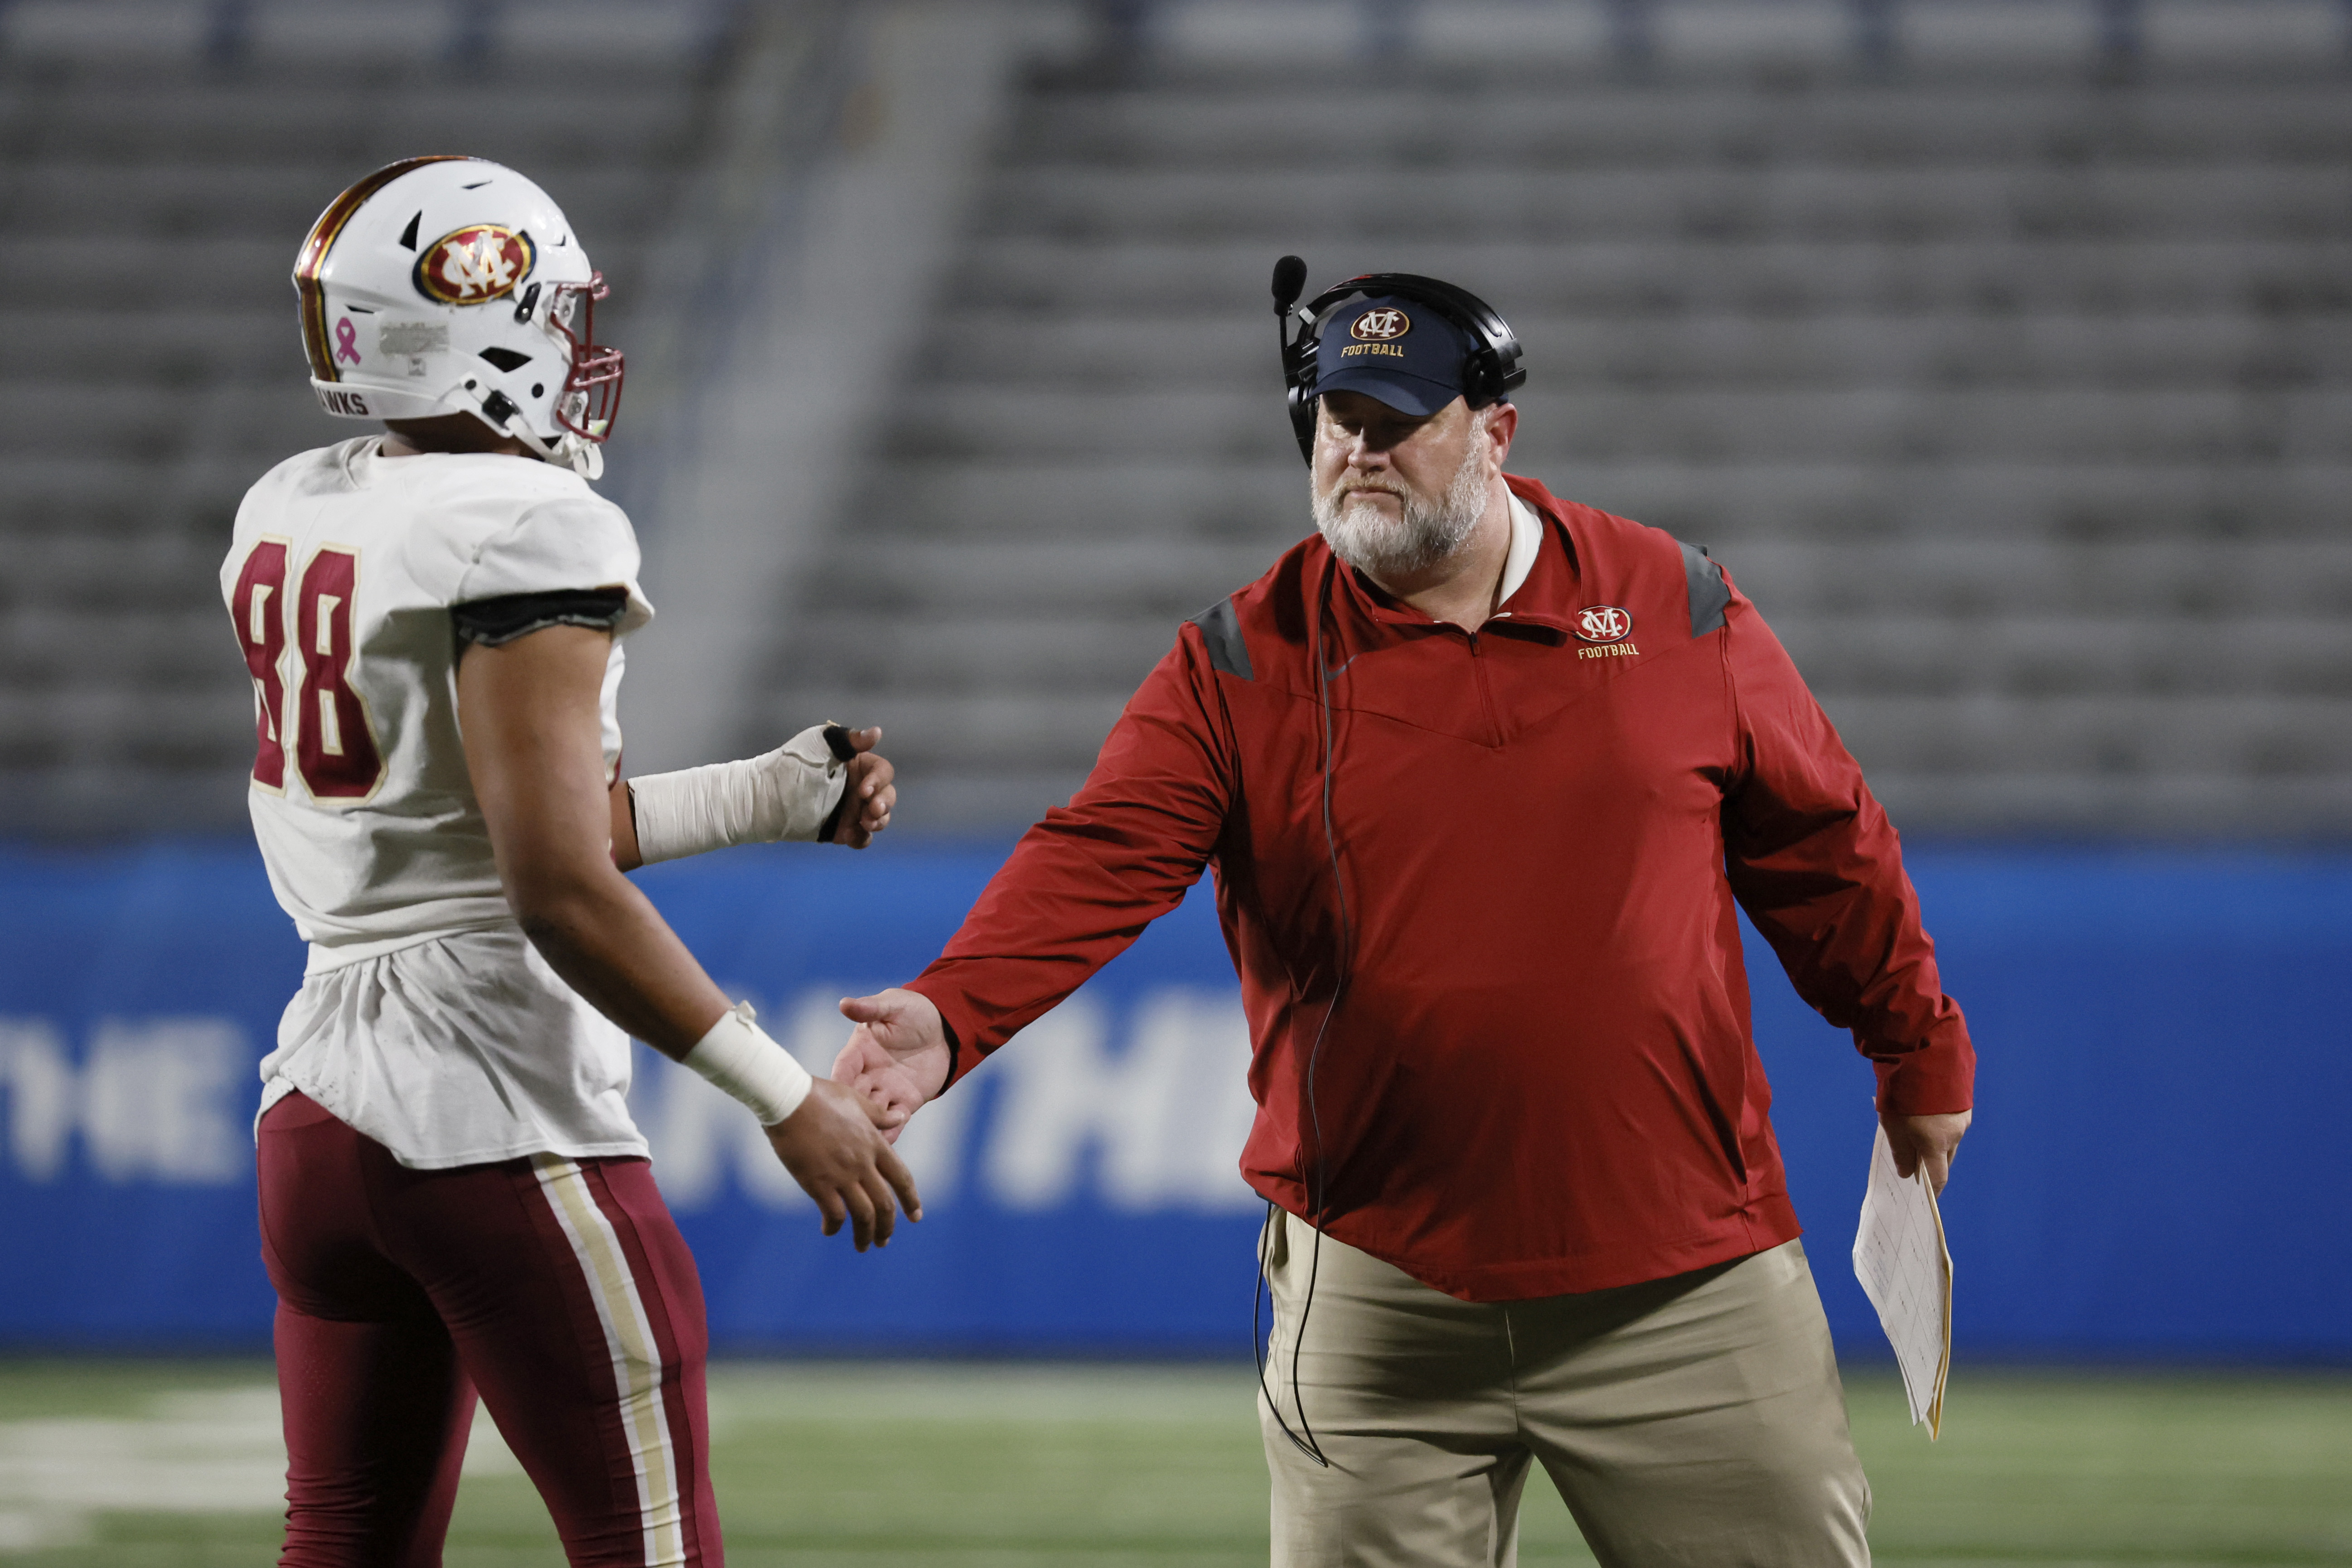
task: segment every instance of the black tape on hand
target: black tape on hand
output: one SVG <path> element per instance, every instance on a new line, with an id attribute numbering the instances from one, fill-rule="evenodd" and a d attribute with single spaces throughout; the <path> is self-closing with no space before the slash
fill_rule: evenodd
<path id="1" fill-rule="evenodd" d="M 823 726 L 822 736 L 833 756 L 840 763 L 847 763 L 859 754 L 853 744 L 849 730 L 837 722 L 828 721 Z M 845 787 L 840 799 L 821 825 L 818 835 L 819 843 L 834 843 L 845 815 L 853 805 L 852 795 Z"/>

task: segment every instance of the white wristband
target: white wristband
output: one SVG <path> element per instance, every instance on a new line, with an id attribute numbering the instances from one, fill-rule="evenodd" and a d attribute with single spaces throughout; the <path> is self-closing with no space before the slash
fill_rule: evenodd
<path id="1" fill-rule="evenodd" d="M 751 1109 L 762 1125 L 772 1126 L 792 1116 L 811 1091 L 814 1080 L 808 1070 L 756 1025 L 753 1008 L 747 1001 L 722 1016 L 682 1059 L 684 1065 Z"/>
<path id="2" fill-rule="evenodd" d="M 635 778 L 629 784 L 640 861 L 649 864 L 740 844 L 789 839 L 814 841 L 845 789 L 847 769 L 825 740 L 826 725 L 810 726 L 777 750 L 754 758 Z"/>

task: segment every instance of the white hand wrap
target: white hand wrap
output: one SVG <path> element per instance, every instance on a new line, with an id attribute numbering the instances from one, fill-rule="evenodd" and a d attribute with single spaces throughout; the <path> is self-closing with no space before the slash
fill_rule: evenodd
<path id="1" fill-rule="evenodd" d="M 846 781 L 846 764 L 833 754 L 821 724 L 803 731 L 775 751 L 750 759 L 635 778 L 629 784 L 641 861 L 649 864 L 740 844 L 791 839 L 813 842 L 842 795 Z"/>
<path id="2" fill-rule="evenodd" d="M 722 1016 L 682 1059 L 684 1065 L 751 1109 L 762 1125 L 772 1126 L 792 1115 L 810 1093 L 814 1080 L 809 1071 L 757 1026 L 751 1004 L 744 1003 Z"/>

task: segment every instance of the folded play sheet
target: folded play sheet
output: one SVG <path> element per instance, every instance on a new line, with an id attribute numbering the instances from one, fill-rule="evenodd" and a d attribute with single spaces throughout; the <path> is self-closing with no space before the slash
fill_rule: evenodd
<path id="1" fill-rule="evenodd" d="M 1949 1364 L 1952 1266 L 1935 1195 L 1923 1168 L 1907 1179 L 1898 1175 L 1884 1127 L 1876 1132 L 1853 1258 L 1855 1274 L 1876 1310 L 1901 1371 L 1914 1423 L 1927 1424 L 1932 1440 L 1939 1435 L 1942 1399 Z"/>

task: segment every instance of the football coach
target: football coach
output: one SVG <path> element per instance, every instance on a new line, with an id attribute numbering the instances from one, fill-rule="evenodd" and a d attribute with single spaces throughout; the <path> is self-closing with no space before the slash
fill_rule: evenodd
<path id="1" fill-rule="evenodd" d="M 1737 912 L 1744 908 L 1802 995 L 1869 1058 L 1896 1164 L 1942 1182 L 1970 1115 L 1973 1055 L 1960 1012 L 1943 992 L 1894 827 L 1753 604 L 1702 551 L 1503 472 L 1517 426 L 1517 343 L 1500 317 L 1466 290 L 1409 274 L 1366 275 L 1296 308 L 1304 266 L 1287 258 L 1276 281 L 1294 424 L 1309 461 L 1316 534 L 1189 624 L 1128 705 L 1080 792 L 1027 832 L 940 959 L 907 986 L 842 1005 L 857 1025 L 835 1076 L 909 1110 L 944 1089 L 1124 949 L 1210 868 L 1255 1046 L 1248 1080 L 1258 1108 L 1241 1173 L 1270 1205 L 1261 1246 L 1275 1315 L 1262 1393 L 1276 1565 L 1505 1565 L 1516 1560 L 1517 1503 L 1532 1460 L 1543 1465 L 1602 1564 L 1811 1568 L 1867 1563 L 1868 1488 L 1853 1449 L 1829 1334 L 1790 1203 L 1751 1026 Z"/>

